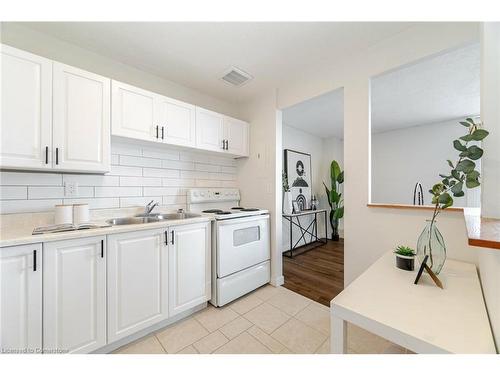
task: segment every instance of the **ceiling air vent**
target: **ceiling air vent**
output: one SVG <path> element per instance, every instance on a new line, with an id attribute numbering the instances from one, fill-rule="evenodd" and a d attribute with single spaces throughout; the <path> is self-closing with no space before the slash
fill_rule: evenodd
<path id="1" fill-rule="evenodd" d="M 224 74 L 221 78 L 223 81 L 231 85 L 238 87 L 243 85 L 253 78 L 251 75 L 247 73 L 242 70 L 235 67 L 230 67 Z"/>

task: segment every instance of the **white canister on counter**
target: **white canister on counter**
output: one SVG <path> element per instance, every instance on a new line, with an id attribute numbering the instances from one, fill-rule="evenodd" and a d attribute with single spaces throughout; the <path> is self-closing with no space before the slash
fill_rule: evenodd
<path id="1" fill-rule="evenodd" d="M 85 223 L 90 221 L 89 212 L 89 205 L 87 204 L 76 204 L 74 205 L 73 206 L 73 222 L 76 226 L 77 225 L 81 223 Z"/>
<path id="2" fill-rule="evenodd" d="M 57 224 L 69 224 L 73 223 L 73 205 L 56 205 L 55 208 L 55 212 L 54 223 Z"/>

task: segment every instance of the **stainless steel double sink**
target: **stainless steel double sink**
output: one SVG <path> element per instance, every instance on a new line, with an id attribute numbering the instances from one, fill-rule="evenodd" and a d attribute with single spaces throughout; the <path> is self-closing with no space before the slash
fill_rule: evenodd
<path id="1" fill-rule="evenodd" d="M 201 217 L 201 215 L 192 213 L 186 213 L 181 213 L 157 214 L 145 214 L 137 215 L 133 217 L 128 217 L 114 218 L 105 221 L 112 226 L 125 225 L 138 224 L 153 223 L 162 221 L 175 220 L 180 220 L 192 218 Z"/>

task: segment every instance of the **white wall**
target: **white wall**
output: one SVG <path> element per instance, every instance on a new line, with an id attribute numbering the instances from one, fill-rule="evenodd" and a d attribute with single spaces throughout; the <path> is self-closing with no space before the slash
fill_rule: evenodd
<path id="1" fill-rule="evenodd" d="M 482 62 L 481 71 L 481 116 L 486 128 L 490 131 L 490 135 L 483 142 L 483 147 L 485 151 L 483 161 L 482 205 L 481 212 L 484 217 L 500 219 L 500 108 L 498 104 L 500 96 L 500 23 L 485 23 L 482 27 L 481 38 L 482 36 L 481 55 Z M 493 329 L 498 351 L 500 347 L 500 250 L 479 249 L 479 267 L 483 290 L 491 323 Z"/>
<path id="2" fill-rule="evenodd" d="M 243 206 L 255 206 L 264 208 L 269 210 L 271 215 L 271 261 L 272 265 L 271 280 L 272 285 L 283 285 L 281 246 L 281 198 L 281 174 L 282 156 L 281 111 L 276 111 L 276 91 L 264 93 L 244 108 L 244 115 L 250 123 L 250 157 L 238 160 L 238 183 L 241 194 L 241 202 Z"/>
<path id="3" fill-rule="evenodd" d="M 448 174 L 450 169 L 446 160 L 456 161 L 458 153 L 453 146 L 452 141 L 465 134 L 465 128 L 457 122 L 464 119 L 456 119 L 456 120 L 410 127 L 372 134 L 371 171 L 372 175 L 371 188 L 371 202 L 376 203 L 413 204 L 413 194 L 414 186 L 418 181 L 422 184 L 425 204 L 430 205 L 432 196 L 428 191 L 435 184 L 441 181 L 439 174 Z M 461 207 L 480 207 L 480 188 L 474 189 L 464 189 L 466 196 L 454 198 L 454 206 Z"/>
<path id="4" fill-rule="evenodd" d="M 216 98 L 152 74 L 147 73 L 118 61 L 110 59 L 48 35 L 23 26 L 19 23 L 8 23 L 2 22 L 0 35 L 2 43 L 40 55 L 44 57 L 83 69 L 148 90 L 231 116 L 242 119 L 239 106 Z"/>
<path id="5" fill-rule="evenodd" d="M 152 200 L 159 202 L 165 209 L 172 210 L 179 208 L 186 208 L 186 189 L 194 187 L 237 187 L 236 179 L 237 173 L 236 160 L 197 152 L 184 151 L 166 146 L 141 146 L 131 143 L 112 141 L 112 161 L 111 172 L 105 175 L 57 173 L 35 173 L 11 171 L 0 171 L 0 214 L 53 211 L 55 204 L 69 204 L 88 203 L 91 209 L 104 209 L 143 206 Z M 65 196 L 64 187 L 65 182 L 76 182 L 78 186 L 78 195 L 74 197 Z"/>

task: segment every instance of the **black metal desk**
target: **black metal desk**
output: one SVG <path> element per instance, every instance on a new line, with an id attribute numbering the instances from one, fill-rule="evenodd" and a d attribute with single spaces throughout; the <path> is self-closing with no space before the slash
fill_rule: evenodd
<path id="1" fill-rule="evenodd" d="M 302 246 L 308 245 L 314 242 L 318 242 L 322 244 L 327 243 L 327 227 L 328 223 L 327 218 L 327 209 L 320 209 L 318 210 L 310 210 L 292 214 L 282 214 L 282 217 L 289 221 L 290 225 L 289 229 L 290 233 L 289 237 L 290 239 L 290 243 L 289 250 L 284 251 L 283 255 L 289 257 L 293 257 L 293 251 Z M 323 240 L 318 237 L 318 233 L 317 214 L 324 213 L 325 229 L 325 239 Z M 308 226 L 304 227 L 300 221 L 300 217 L 306 216 L 310 216 L 314 214 L 314 218 Z M 301 234 L 298 240 L 293 245 L 293 226 L 299 227 Z M 298 245 L 303 239 L 305 243 L 306 241 L 306 235 L 309 234 L 310 243 L 307 243 L 304 245 Z M 316 247 L 312 247 L 311 249 L 307 250 L 308 251 Z M 293 220 L 296 219 L 296 222 Z"/>

